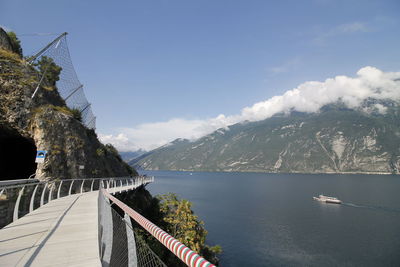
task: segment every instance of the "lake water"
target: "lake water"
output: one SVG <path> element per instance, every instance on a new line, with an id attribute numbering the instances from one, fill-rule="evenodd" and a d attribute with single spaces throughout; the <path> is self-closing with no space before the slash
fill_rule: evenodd
<path id="1" fill-rule="evenodd" d="M 189 172 L 156 171 L 141 172 L 156 177 L 155 183 L 146 186 L 153 195 L 162 193 L 173 192 L 193 202 L 193 209 L 203 222 L 208 232 L 207 243 L 211 245 L 220 244 L 224 251 L 221 257 L 221 266 L 400 266 L 400 176 L 360 175 L 312 175 L 290 174 L 226 173 Z M 320 194 L 338 197 L 345 203 L 341 205 L 319 203 L 311 198 Z"/>

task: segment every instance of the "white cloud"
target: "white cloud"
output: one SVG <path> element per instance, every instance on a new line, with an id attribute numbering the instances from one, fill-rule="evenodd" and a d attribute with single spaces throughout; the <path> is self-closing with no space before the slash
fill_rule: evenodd
<path id="1" fill-rule="evenodd" d="M 139 125 L 133 128 L 126 128 L 120 129 L 121 134 L 115 135 L 100 135 L 101 141 L 113 143 L 120 151 L 125 151 L 134 150 L 138 148 L 149 150 L 165 144 L 177 138 L 181 138 L 194 139 L 210 133 L 219 128 L 223 128 L 236 123 L 246 121 L 256 121 L 268 118 L 278 113 L 289 112 L 293 110 L 301 112 L 317 112 L 324 105 L 341 100 L 346 105 L 351 108 L 359 106 L 362 101 L 370 97 L 378 99 L 393 99 L 400 100 L 400 72 L 385 72 L 373 67 L 364 67 L 358 71 L 356 77 L 338 76 L 334 78 L 330 78 L 322 82 L 316 81 L 308 81 L 291 90 L 287 91 L 282 95 L 273 97 L 267 100 L 256 103 L 250 107 L 245 107 L 240 114 L 228 116 L 222 114 L 214 118 L 201 120 L 196 120 L 174 119 L 164 122 L 148 123 Z M 381 107 L 377 107 L 378 110 L 385 110 Z"/>
<path id="2" fill-rule="evenodd" d="M 340 25 L 331 32 L 335 34 L 346 33 L 363 32 L 367 32 L 368 30 L 365 24 L 360 22 L 355 22 L 353 23 Z"/>
<path id="3" fill-rule="evenodd" d="M 164 122 L 147 123 L 139 125 L 133 128 L 122 128 L 118 130 L 122 133 L 115 135 L 107 135 L 99 134 L 100 140 L 104 143 L 111 143 L 120 151 L 134 151 L 139 149 L 139 148 L 147 150 L 153 149 L 163 145 L 177 138 L 181 138 L 194 139 L 208 133 L 207 129 L 202 130 L 200 129 L 205 121 L 202 120 L 171 119 L 171 120 Z"/>
<path id="4" fill-rule="evenodd" d="M 300 61 L 301 61 L 299 57 L 296 57 L 286 62 L 281 65 L 269 68 L 268 71 L 270 74 L 275 75 L 283 73 L 288 72 L 294 69 L 299 65 Z"/>
<path id="5" fill-rule="evenodd" d="M 134 151 L 139 150 L 139 147 L 124 133 L 120 133 L 116 135 L 106 135 L 99 133 L 101 134 L 98 134 L 100 140 L 105 144 L 111 143 L 112 144 L 120 151 Z"/>
<path id="6" fill-rule="evenodd" d="M 339 25 L 335 27 L 325 31 L 321 33 L 313 40 L 315 44 L 321 45 L 325 44 L 328 39 L 339 35 L 368 32 L 372 30 L 364 23 L 360 22 L 353 22 L 351 23 Z"/>

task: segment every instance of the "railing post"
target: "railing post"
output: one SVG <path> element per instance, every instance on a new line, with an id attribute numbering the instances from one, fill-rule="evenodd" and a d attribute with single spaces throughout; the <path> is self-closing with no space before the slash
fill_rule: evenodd
<path id="1" fill-rule="evenodd" d="M 119 193 L 123 192 L 122 191 L 122 189 L 123 183 L 122 185 L 122 180 L 118 180 L 120 181 L 120 188 Z"/>
<path id="2" fill-rule="evenodd" d="M 0 193 L 0 198 L 1 196 L 5 190 L 6 189 L 2 189 Z"/>
<path id="3" fill-rule="evenodd" d="M 81 195 L 83 192 L 83 188 L 85 180 L 83 178 L 80 191 Z"/>
<path id="4" fill-rule="evenodd" d="M 34 200 L 37 189 L 39 185 L 40 184 L 37 184 L 32 194 L 29 207 L 29 213 L 33 211 L 34 205 Z"/>
<path id="5" fill-rule="evenodd" d="M 73 181 L 71 182 L 68 195 L 71 195 L 72 187 L 74 183 L 75 180 L 71 180 Z"/>
<path id="6" fill-rule="evenodd" d="M 107 182 L 107 189 L 111 188 L 110 187 L 110 183 L 109 180 L 105 181 Z"/>
<path id="7" fill-rule="evenodd" d="M 124 213 L 124 218 L 126 225 L 126 230 L 127 240 L 128 250 L 127 248 L 128 254 L 128 266 L 131 267 L 137 267 L 137 262 L 138 264 L 137 257 L 137 252 L 135 238 L 130 217 L 127 213 Z"/>
<path id="8" fill-rule="evenodd" d="M 49 203 L 52 199 L 52 195 L 53 187 L 51 186 L 49 191 L 48 202 Z"/>
<path id="9" fill-rule="evenodd" d="M 62 179 L 58 188 L 57 197 L 57 199 L 60 198 L 61 187 L 63 182 L 63 181 Z"/>
<path id="10" fill-rule="evenodd" d="M 48 184 L 48 182 L 46 182 L 46 184 L 44 186 L 42 193 L 40 202 L 40 206 L 43 206 L 44 202 L 44 198 L 46 189 Z"/>
<path id="11" fill-rule="evenodd" d="M 95 180 L 93 179 L 91 184 L 91 188 L 90 191 L 92 192 L 93 191 L 93 187 L 94 183 Z"/>
<path id="12" fill-rule="evenodd" d="M 23 186 L 21 190 L 19 192 L 18 197 L 15 204 L 13 216 L 13 221 L 16 221 L 18 219 L 19 205 L 23 192 L 25 188 L 25 186 Z"/>

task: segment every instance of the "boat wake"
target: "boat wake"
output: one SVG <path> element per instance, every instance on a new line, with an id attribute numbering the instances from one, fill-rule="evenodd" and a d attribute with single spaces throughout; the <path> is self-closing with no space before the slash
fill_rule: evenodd
<path id="1" fill-rule="evenodd" d="M 351 203 L 344 203 L 343 201 L 342 205 L 350 207 L 359 208 L 375 210 L 384 211 L 389 212 L 400 213 L 400 209 L 392 208 L 377 206 L 373 206 L 359 205 Z"/>

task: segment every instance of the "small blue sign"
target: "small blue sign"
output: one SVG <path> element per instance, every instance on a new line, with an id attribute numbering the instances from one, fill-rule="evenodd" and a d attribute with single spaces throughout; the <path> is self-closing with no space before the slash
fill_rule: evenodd
<path id="1" fill-rule="evenodd" d="M 47 153 L 47 151 L 43 150 L 39 150 L 38 149 L 36 158 L 45 158 Z"/>
<path id="2" fill-rule="evenodd" d="M 37 153 L 35 162 L 38 163 L 43 163 L 46 156 L 47 152 L 46 150 L 38 150 Z"/>

